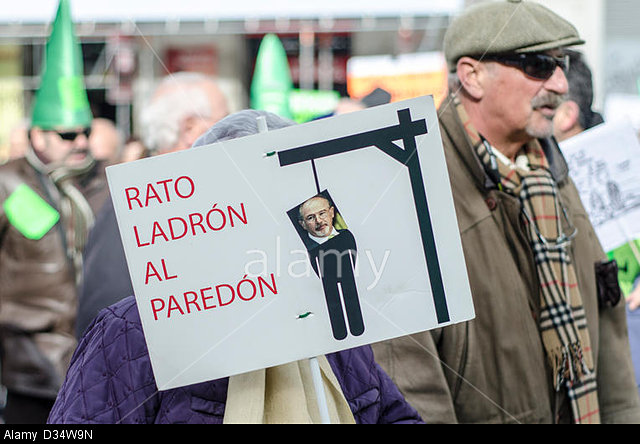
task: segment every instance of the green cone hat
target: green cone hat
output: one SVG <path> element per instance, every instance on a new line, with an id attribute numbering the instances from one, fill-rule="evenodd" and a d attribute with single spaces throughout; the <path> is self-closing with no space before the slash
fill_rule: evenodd
<path id="1" fill-rule="evenodd" d="M 75 34 L 68 0 L 60 0 L 57 12 L 45 52 L 40 87 L 35 96 L 35 102 L 32 114 L 32 125 L 45 129 L 52 129 L 56 128 L 69 129 L 79 127 L 89 127 L 92 120 L 92 115 L 83 80 L 83 62 L 81 48 Z"/>
<path id="2" fill-rule="evenodd" d="M 258 52 L 251 87 L 251 107 L 255 109 L 269 111 L 286 118 L 291 118 L 291 113 L 289 105 L 289 97 L 293 87 L 289 65 L 283 45 L 277 36 L 272 34 L 267 34 L 262 40 Z"/>

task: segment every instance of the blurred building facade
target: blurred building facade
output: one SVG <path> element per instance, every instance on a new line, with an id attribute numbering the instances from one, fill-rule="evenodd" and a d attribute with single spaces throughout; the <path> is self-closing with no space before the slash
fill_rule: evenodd
<path id="1" fill-rule="evenodd" d="M 230 2 L 222 11 L 218 3 L 193 0 L 173 2 L 133 0 L 125 1 L 116 0 L 105 4 L 77 1 L 71 4 L 78 37 L 82 44 L 87 88 L 96 116 L 111 119 L 128 135 L 135 133 L 137 111 L 158 78 L 177 71 L 199 71 L 216 76 L 229 97 L 233 110 L 248 107 L 248 94 L 255 57 L 262 37 L 269 32 L 280 36 L 287 53 L 296 88 L 331 90 L 347 95 L 347 62 L 351 56 L 412 53 L 419 51 L 438 51 L 450 16 L 463 5 L 463 0 L 424 2 L 401 0 L 390 7 L 365 6 L 367 2 L 323 1 L 321 6 L 285 0 L 271 2 L 245 1 Z M 3 123 L 0 133 L 0 160 L 7 157 L 10 128 L 28 117 L 33 95 L 38 86 L 44 46 L 49 31 L 48 24 L 55 12 L 58 0 L 24 0 L 7 11 L 0 13 L 0 118 Z"/>
<path id="2" fill-rule="evenodd" d="M 237 0 L 226 5 L 202 0 L 163 1 L 115 0 L 108 2 L 86 2 L 78 0 L 71 5 L 78 35 L 83 47 L 87 90 L 94 108 L 94 116 L 112 119 L 128 135 L 135 133 L 137 110 L 157 79 L 172 72 L 184 70 L 204 72 L 216 76 L 229 97 L 233 110 L 248 107 L 248 94 L 255 57 L 261 38 L 268 33 L 277 33 L 285 46 L 296 88 L 334 90 L 343 95 L 348 94 L 347 73 L 349 60 L 355 57 L 432 53 L 440 51 L 444 33 L 451 18 L 465 6 L 478 0 L 397 0 L 393 2 L 378 2 L 325 0 L 320 4 L 287 0 L 264 2 L 257 0 Z M 596 105 L 602 104 L 607 94 L 618 92 L 638 94 L 640 70 L 639 28 L 631 19 L 640 15 L 640 2 L 633 0 L 537 0 L 573 21 L 589 43 L 584 48 L 596 78 Z M 12 127 L 21 123 L 29 114 L 33 93 L 38 87 L 44 46 L 58 0 L 24 0 L 0 12 L 0 147 L 0 162 L 8 156 L 8 138 Z M 616 65 L 607 61 L 616 56 Z"/>

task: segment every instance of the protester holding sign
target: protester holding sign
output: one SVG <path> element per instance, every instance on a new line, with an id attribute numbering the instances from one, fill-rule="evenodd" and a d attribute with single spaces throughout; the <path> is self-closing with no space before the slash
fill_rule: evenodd
<path id="1" fill-rule="evenodd" d="M 61 0 L 46 49 L 42 81 L 36 95 L 29 133 L 30 145 L 25 156 L 0 166 L 0 298 L 0 339 L 2 384 L 9 390 L 4 417 L 6 423 L 43 423 L 61 384 L 76 343 L 73 333 L 77 300 L 77 291 L 82 269 L 82 253 L 87 234 L 93 222 L 95 209 L 99 208 L 107 196 L 105 177 L 90 152 L 89 139 L 92 117 L 88 99 L 83 83 L 82 53 L 74 33 L 68 0 Z"/>
<path id="2" fill-rule="evenodd" d="M 451 73 L 455 75 L 450 97 L 441 106 L 439 115 L 458 220 L 477 318 L 472 321 L 385 343 L 375 349 L 376 358 L 427 422 L 492 422 L 557 423 L 640 422 L 640 408 L 629 351 L 624 304 L 614 304 L 607 294 L 599 293 L 608 278 L 616 282 L 615 268 L 599 266 L 607 261 L 567 171 L 565 160 L 552 139 L 552 118 L 567 89 L 564 47 L 583 43 L 573 25 L 535 2 L 512 0 L 475 4 L 453 21 L 445 36 L 444 49 Z"/>
<path id="3" fill-rule="evenodd" d="M 102 311 L 82 338 L 65 381 L 49 419 L 51 423 L 268 423 L 290 423 L 319 422 L 319 409 L 307 362 L 300 361 L 158 392 L 136 302 L 131 296 Z M 422 423 L 416 411 L 404 399 L 393 383 L 374 361 L 371 348 L 364 346 L 318 357 L 326 396 L 327 407 L 332 423 Z M 250 111 L 245 111 L 228 116 L 210 129 L 194 146 L 232 139 L 258 133 L 257 117 L 264 116 L 270 129 L 283 128 L 291 123 L 272 114 Z M 201 336 L 203 341 L 215 339 Z"/>

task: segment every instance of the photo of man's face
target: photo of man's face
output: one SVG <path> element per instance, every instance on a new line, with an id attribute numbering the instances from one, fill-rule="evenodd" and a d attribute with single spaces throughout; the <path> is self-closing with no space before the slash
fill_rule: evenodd
<path id="1" fill-rule="evenodd" d="M 328 200 L 322 197 L 313 197 L 302 204 L 299 209 L 300 215 L 299 222 L 303 229 L 313 236 L 318 237 L 327 237 L 332 233 L 335 210 L 330 204 Z"/>
<path id="2" fill-rule="evenodd" d="M 309 260 L 316 275 L 321 279 L 333 335 L 336 340 L 342 340 L 350 333 L 355 336 L 363 334 L 365 328 L 355 280 L 354 269 L 357 258 L 357 249 L 355 237 L 348 228 L 339 209 L 326 189 L 286 212 L 309 254 Z"/>

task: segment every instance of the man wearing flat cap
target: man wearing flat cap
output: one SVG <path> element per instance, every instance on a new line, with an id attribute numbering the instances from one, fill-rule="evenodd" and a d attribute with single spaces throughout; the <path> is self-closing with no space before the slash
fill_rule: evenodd
<path id="1" fill-rule="evenodd" d="M 440 107 L 439 119 L 476 315 L 474 320 L 376 345 L 376 357 L 427 423 L 450 422 L 479 423 L 569 423 L 640 422 L 640 405 L 629 351 L 624 303 L 619 303 L 615 263 L 608 263 L 568 173 L 567 165 L 552 137 L 554 113 L 568 91 L 564 48 L 584 43 L 572 25 L 538 3 L 500 0 L 475 4 L 454 20 L 445 35 L 444 50 L 452 78 L 450 95 Z"/>

